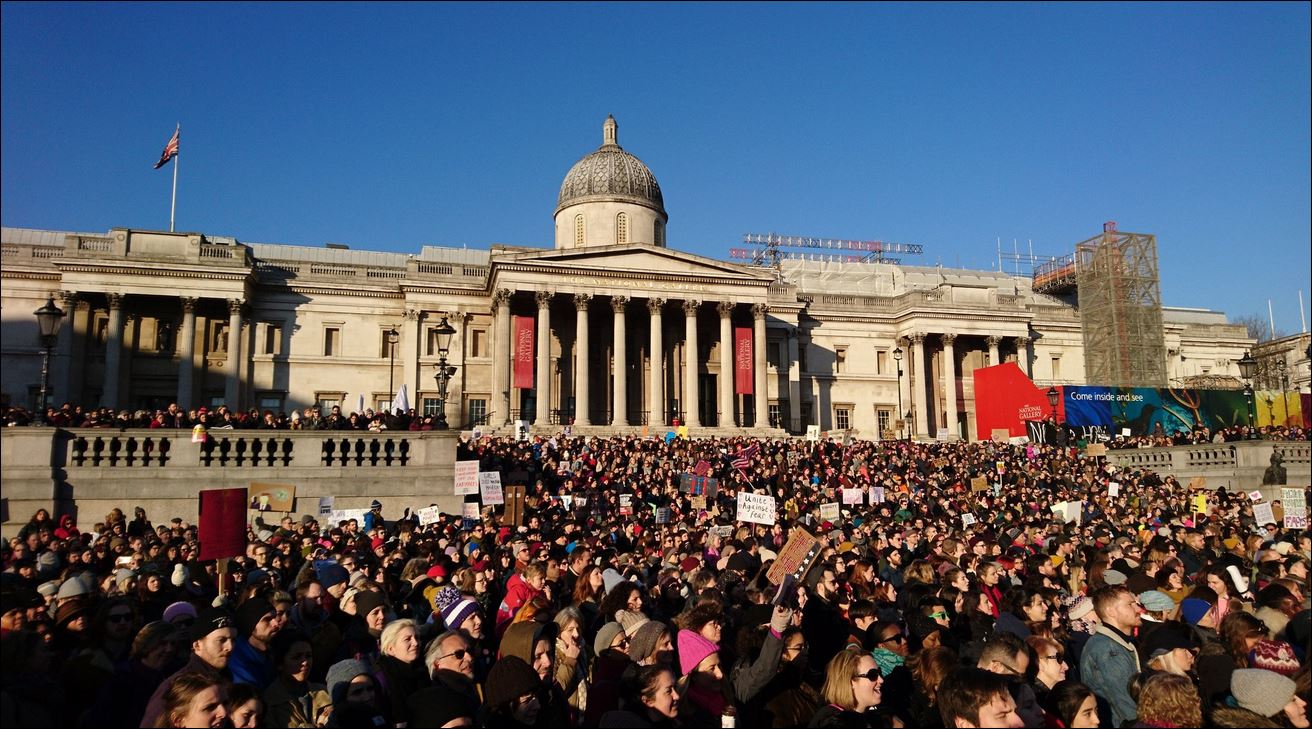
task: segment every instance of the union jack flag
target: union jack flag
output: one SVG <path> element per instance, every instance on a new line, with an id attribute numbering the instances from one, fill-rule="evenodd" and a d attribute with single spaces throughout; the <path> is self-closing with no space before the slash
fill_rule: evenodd
<path id="1" fill-rule="evenodd" d="M 159 161 L 154 165 L 154 169 L 158 169 L 162 167 L 177 155 L 179 151 L 180 124 L 166 145 Z"/>

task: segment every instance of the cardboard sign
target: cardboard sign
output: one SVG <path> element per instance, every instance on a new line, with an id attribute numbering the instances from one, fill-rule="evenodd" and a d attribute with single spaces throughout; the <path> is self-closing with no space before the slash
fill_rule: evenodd
<path id="1" fill-rule="evenodd" d="M 419 519 L 420 525 L 424 526 L 435 523 L 439 520 L 441 513 L 440 508 L 436 506 L 431 506 L 416 510 L 415 513 Z"/>
<path id="2" fill-rule="evenodd" d="M 840 517 L 840 504 L 837 502 L 831 502 L 829 503 L 821 504 L 819 513 L 822 520 L 829 521 L 837 521 Z"/>
<path id="3" fill-rule="evenodd" d="M 1248 498 L 1253 502 L 1258 502 L 1262 500 L 1263 496 L 1261 490 L 1255 490 L 1248 493 Z"/>
<path id="4" fill-rule="evenodd" d="M 619 513 L 622 515 L 633 515 L 632 495 L 628 494 L 621 494 L 619 497 Z"/>
<path id="5" fill-rule="evenodd" d="M 1095 444 L 1090 444 L 1086 450 L 1086 455 L 1090 457 L 1105 457 L 1107 453 L 1106 445 L 1101 443 L 1097 443 Z"/>
<path id="6" fill-rule="evenodd" d="M 517 527 L 522 523 L 526 493 L 525 487 L 521 485 L 514 485 L 504 488 L 504 494 L 505 502 L 503 510 L 503 522 Z"/>
<path id="7" fill-rule="evenodd" d="M 295 485 L 251 482 L 248 489 L 248 509 L 263 512 L 290 512 L 294 510 Z"/>
<path id="8" fill-rule="evenodd" d="M 690 499 L 691 507 L 696 510 L 703 510 L 707 508 L 707 496 L 692 496 Z"/>
<path id="9" fill-rule="evenodd" d="M 478 474 L 479 491 L 481 500 L 484 505 L 501 505 L 505 503 L 500 472 L 494 471 Z"/>
<path id="10" fill-rule="evenodd" d="M 1110 482 L 1108 489 L 1108 496 L 1114 498 L 1119 496 L 1120 486 L 1119 482 Z"/>
<path id="11" fill-rule="evenodd" d="M 1271 503 L 1258 503 L 1253 506 L 1253 511 L 1256 523 L 1259 527 L 1263 527 L 1268 524 L 1276 524 Z"/>
<path id="12" fill-rule="evenodd" d="M 995 442 L 1006 442 L 1010 437 L 1010 430 L 1006 428 L 996 428 L 991 430 L 991 440 Z"/>
<path id="13" fill-rule="evenodd" d="M 199 560 L 223 559 L 244 554 L 246 545 L 246 510 L 248 489 L 238 488 L 206 490 L 199 493 L 198 537 L 200 542 Z"/>
<path id="14" fill-rule="evenodd" d="M 481 518 L 480 511 L 480 505 L 476 502 L 466 502 L 462 504 L 462 517 L 468 519 L 478 520 Z"/>
<path id="15" fill-rule="evenodd" d="M 971 492 L 983 492 L 989 490 L 989 485 L 987 479 L 982 476 L 971 478 Z"/>
<path id="16" fill-rule="evenodd" d="M 806 431 L 806 438 L 808 441 L 817 442 L 820 438 L 820 431 L 818 425 L 808 425 Z"/>
<path id="17" fill-rule="evenodd" d="M 968 527 L 978 522 L 974 515 L 969 513 L 966 513 L 961 516 L 963 528 Z"/>
<path id="18" fill-rule="evenodd" d="M 468 495 L 474 495 L 479 493 L 479 461 L 457 461 L 454 465 L 454 494 L 459 496 Z"/>
<path id="19" fill-rule="evenodd" d="M 791 467 L 796 467 L 797 464 L 800 457 L 800 453 L 789 451 L 786 455 L 788 465 Z"/>
<path id="20" fill-rule="evenodd" d="M 1187 487 L 1192 490 L 1206 488 L 1206 477 L 1198 476 L 1190 480 Z"/>
<path id="21" fill-rule="evenodd" d="M 872 505 L 884 503 L 885 499 L 885 491 L 884 487 L 871 487 L 869 494 L 869 503 Z"/>
<path id="22" fill-rule="evenodd" d="M 684 425 L 680 425 L 676 430 L 677 437 L 683 439 L 688 439 L 688 426 Z"/>
<path id="23" fill-rule="evenodd" d="M 773 496 L 755 494 L 740 490 L 737 501 L 737 520 L 742 521 L 768 525 L 775 524 L 777 517 L 777 510 L 775 500 Z"/>
<path id="24" fill-rule="evenodd" d="M 335 496 L 321 496 L 318 501 L 318 506 L 317 515 L 320 517 L 328 517 L 334 509 L 335 500 Z"/>
<path id="25" fill-rule="evenodd" d="M 788 575 L 800 580 L 818 552 L 818 539 L 804 529 L 797 527 L 791 530 L 789 538 L 766 574 L 767 580 L 773 584 L 779 585 Z"/>
<path id="26" fill-rule="evenodd" d="M 708 530 L 708 534 L 714 535 L 722 539 L 725 539 L 731 537 L 734 531 L 734 527 L 730 525 L 713 526 Z"/>
<path id="27" fill-rule="evenodd" d="M 845 505 L 860 505 L 864 503 L 865 499 L 865 494 L 860 488 L 844 488 L 842 491 L 842 503 Z"/>
<path id="28" fill-rule="evenodd" d="M 1068 501 L 1055 504 L 1050 507 L 1053 514 L 1067 523 L 1079 523 L 1081 519 L 1081 502 L 1075 501 Z"/>

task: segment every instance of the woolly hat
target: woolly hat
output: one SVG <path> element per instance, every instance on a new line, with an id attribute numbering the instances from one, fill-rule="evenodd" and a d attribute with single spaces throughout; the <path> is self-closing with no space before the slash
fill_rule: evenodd
<path id="1" fill-rule="evenodd" d="M 1148 656 L 1149 660 L 1177 649 L 1193 649 L 1198 647 L 1198 641 L 1192 628 L 1173 621 L 1168 621 L 1156 629 L 1151 631 L 1142 640 L 1140 648 L 1142 655 Z"/>
<path id="2" fill-rule="evenodd" d="M 210 607 L 199 614 L 192 628 L 188 637 L 191 642 L 204 640 L 210 633 L 221 629 L 234 627 L 234 622 L 232 616 L 227 610 L 216 607 Z"/>
<path id="3" fill-rule="evenodd" d="M 1254 669 L 1234 669 L 1231 680 L 1231 692 L 1237 704 L 1264 717 L 1273 717 L 1281 713 L 1295 693 L 1296 685 L 1294 681 L 1277 673 L 1268 670 Z"/>
<path id="4" fill-rule="evenodd" d="M 338 584 L 346 583 L 349 577 L 349 574 L 346 569 L 336 562 L 332 562 L 326 564 L 316 565 L 316 575 L 324 590 L 326 590 Z"/>
<path id="5" fill-rule="evenodd" d="M 185 565 L 180 563 L 175 566 L 170 578 L 171 584 L 175 587 L 181 587 L 189 580 L 189 571 Z"/>
<path id="6" fill-rule="evenodd" d="M 1074 596 L 1063 599 L 1063 604 L 1066 608 L 1069 619 L 1074 620 L 1082 619 L 1092 611 L 1094 606 L 1092 600 L 1086 596 Z"/>
<path id="7" fill-rule="evenodd" d="M 1146 610 L 1156 612 L 1166 612 L 1174 609 L 1177 606 L 1174 600 L 1164 593 L 1156 590 L 1150 590 L 1140 593 L 1138 596 L 1139 601 Z"/>
<path id="8" fill-rule="evenodd" d="M 45 551 L 37 557 L 37 564 L 40 571 L 50 572 L 58 570 L 61 564 L 59 555 L 55 552 L 51 551 Z"/>
<path id="9" fill-rule="evenodd" d="M 624 629 L 616 622 L 613 621 L 605 623 L 599 630 L 594 640 L 594 651 L 596 655 L 600 655 L 605 651 L 610 648 L 616 637 L 622 633 Z"/>
<path id="10" fill-rule="evenodd" d="M 177 618 L 184 617 L 189 617 L 194 620 L 198 614 L 196 608 L 190 603 L 183 601 L 179 601 L 168 605 L 163 612 L 162 618 L 165 622 L 174 623 Z"/>
<path id="11" fill-rule="evenodd" d="M 85 616 L 88 613 L 89 609 L 85 602 L 81 600 L 74 600 L 64 603 L 59 606 L 55 614 L 55 623 L 58 628 L 62 628 L 77 618 Z"/>
<path id="12" fill-rule="evenodd" d="M 1267 670 L 1291 678 L 1299 670 L 1300 665 L 1292 645 L 1284 641 L 1262 640 L 1257 643 L 1249 655 L 1249 663 L 1254 668 Z"/>
<path id="13" fill-rule="evenodd" d="M 61 583 L 56 596 L 59 600 L 81 597 L 89 594 L 89 590 L 85 582 L 79 578 L 74 576 L 66 579 Z"/>
<path id="14" fill-rule="evenodd" d="M 380 510 L 382 507 L 382 503 L 378 500 L 374 499 L 376 500 L 372 500 L 370 506 L 371 510 Z"/>
<path id="15" fill-rule="evenodd" d="M 1199 622 L 1213 606 L 1206 601 L 1198 598 L 1186 598 L 1180 604 L 1181 614 L 1190 625 L 1197 626 Z"/>
<path id="16" fill-rule="evenodd" d="M 686 676 L 696 669 L 699 663 L 707 657 L 718 651 L 718 646 L 698 633 L 687 630 L 680 630 L 678 634 L 678 649 L 681 673 Z"/>
<path id="17" fill-rule="evenodd" d="M 60 585 L 57 581 L 51 581 L 40 584 L 37 588 L 37 593 L 43 597 L 50 597 L 56 595 Z"/>
<path id="18" fill-rule="evenodd" d="M 617 571 L 612 568 L 608 568 L 602 572 L 603 581 L 605 592 L 608 593 L 625 580 Z"/>
<path id="19" fill-rule="evenodd" d="M 237 609 L 235 618 L 236 626 L 242 635 L 250 637 L 261 619 L 266 616 L 275 612 L 273 606 L 266 598 L 256 597 L 247 600 Z"/>
<path id="20" fill-rule="evenodd" d="M 347 659 L 334 664 L 327 670 L 326 681 L 326 689 L 334 704 L 337 705 L 345 703 L 346 694 L 353 679 L 361 675 L 370 675 L 370 668 L 364 661 L 353 659 Z"/>
<path id="21" fill-rule="evenodd" d="M 356 594 L 355 600 L 356 614 L 362 618 L 365 617 L 376 608 L 381 607 L 385 607 L 385 600 L 381 592 L 362 590 Z"/>
<path id="22" fill-rule="evenodd" d="M 478 611 L 479 607 L 476 601 L 462 594 L 457 588 L 447 587 L 438 592 L 434 602 L 445 626 L 450 630 L 459 629 L 463 622 Z"/>
<path id="23" fill-rule="evenodd" d="M 615 615 L 615 619 L 622 627 L 626 635 L 631 639 L 639 628 L 649 620 L 645 615 L 640 612 L 636 612 L 627 610 L 618 610 Z"/>
<path id="24" fill-rule="evenodd" d="M 1110 569 L 1104 572 L 1103 577 L 1105 583 L 1110 586 L 1121 585 L 1125 583 L 1128 578 L 1124 573 L 1114 569 Z"/>
<path id="25" fill-rule="evenodd" d="M 491 667 L 485 689 L 486 706 L 494 708 L 510 705 L 520 697 L 535 691 L 542 683 L 537 673 L 528 663 L 516 656 L 504 656 Z"/>
<path id="26" fill-rule="evenodd" d="M 654 650 L 657 642 L 662 634 L 668 631 L 668 627 L 658 621 L 646 620 L 635 630 L 631 634 L 630 640 L 629 655 L 635 661 L 641 660 L 649 656 Z"/>

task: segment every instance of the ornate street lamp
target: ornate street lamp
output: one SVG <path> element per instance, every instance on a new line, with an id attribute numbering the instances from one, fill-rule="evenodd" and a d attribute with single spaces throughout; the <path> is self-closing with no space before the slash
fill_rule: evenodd
<path id="1" fill-rule="evenodd" d="M 1060 393 L 1055 386 L 1051 386 L 1046 394 L 1050 405 L 1052 421 L 1053 423 L 1057 445 L 1064 448 L 1064 431 L 1059 427 L 1057 412 L 1057 406 L 1060 399 Z"/>
<path id="2" fill-rule="evenodd" d="M 37 318 L 40 340 L 43 350 L 43 355 L 41 376 L 40 399 L 38 406 L 37 423 L 41 425 L 46 424 L 46 416 L 48 392 L 49 363 L 51 352 L 57 341 L 58 334 L 65 312 L 57 307 L 53 301 L 53 297 L 49 297 L 45 305 L 34 312 Z"/>
<path id="3" fill-rule="evenodd" d="M 395 350 L 399 338 L 399 334 L 395 328 L 391 328 L 385 334 L 386 341 L 388 345 L 389 357 L 389 411 L 395 412 L 395 405 L 394 374 Z"/>
<path id="4" fill-rule="evenodd" d="M 1256 439 L 1255 411 L 1254 406 L 1254 392 L 1252 384 L 1252 378 L 1255 372 L 1257 363 L 1248 350 L 1238 362 L 1241 376 L 1245 381 L 1244 393 L 1247 401 L 1250 423 L 1249 439 Z"/>
<path id="5" fill-rule="evenodd" d="M 448 321 L 447 317 L 443 316 L 441 322 L 434 330 L 437 336 L 439 362 L 435 376 L 438 388 L 438 416 L 435 425 L 436 430 L 445 430 L 449 428 L 445 411 L 449 380 L 455 373 L 456 367 L 447 365 L 447 358 L 452 337 L 456 334 L 456 330 Z"/>
<path id="6" fill-rule="evenodd" d="M 901 363 L 903 356 L 903 352 L 900 347 L 896 347 L 893 354 L 897 369 L 898 385 L 898 414 L 902 414 L 901 380 L 903 375 L 903 371 L 901 367 Z M 899 436 L 901 436 L 905 430 L 905 419 L 902 419 L 902 428 L 899 429 Z"/>

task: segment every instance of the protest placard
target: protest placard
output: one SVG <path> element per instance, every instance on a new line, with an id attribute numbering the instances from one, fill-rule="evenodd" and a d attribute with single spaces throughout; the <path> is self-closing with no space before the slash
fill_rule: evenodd
<path id="1" fill-rule="evenodd" d="M 836 502 L 825 503 L 820 505 L 820 519 L 827 521 L 834 521 L 840 518 L 840 504 Z"/>
<path id="2" fill-rule="evenodd" d="M 421 526 L 432 524 L 437 522 L 441 515 L 440 507 L 435 506 L 431 506 L 419 509 L 415 512 L 418 517 Z"/>
<path id="3" fill-rule="evenodd" d="M 457 461 L 454 465 L 454 495 L 474 495 L 479 493 L 479 462 L 475 460 L 468 461 Z"/>
<path id="4" fill-rule="evenodd" d="M 1086 455 L 1089 457 L 1105 457 L 1107 453 L 1106 445 L 1101 443 L 1089 444 L 1086 450 Z"/>
<path id="5" fill-rule="evenodd" d="M 884 487 L 871 487 L 869 494 L 869 503 L 873 505 L 885 502 L 885 491 Z"/>
<path id="6" fill-rule="evenodd" d="M 1248 493 L 1248 498 L 1253 502 L 1258 502 L 1262 500 L 1263 496 L 1261 490 L 1254 490 Z"/>
<path id="7" fill-rule="evenodd" d="M 814 442 L 820 440 L 820 430 L 818 425 L 808 425 L 806 431 L 806 440 Z"/>
<path id="8" fill-rule="evenodd" d="M 1189 489 L 1193 490 L 1206 488 L 1206 477 L 1198 476 L 1191 479 L 1188 484 Z"/>
<path id="9" fill-rule="evenodd" d="M 522 522 L 524 514 L 524 506 L 526 495 L 526 488 L 522 485 L 511 485 L 504 488 L 503 523 L 517 526 Z"/>
<path id="10" fill-rule="evenodd" d="M 480 505 L 476 502 L 466 502 L 462 504 L 462 514 L 463 518 L 477 520 L 481 518 L 480 513 Z"/>
<path id="11" fill-rule="evenodd" d="M 621 494 L 619 497 L 619 513 L 622 515 L 633 515 L 632 495 L 628 494 Z"/>
<path id="12" fill-rule="evenodd" d="M 321 496 L 318 501 L 318 507 L 317 514 L 320 518 L 329 516 L 334 509 L 335 500 L 335 496 Z"/>
<path id="13" fill-rule="evenodd" d="M 864 503 L 865 499 L 864 492 L 858 488 L 844 488 L 842 491 L 842 503 L 845 505 L 860 505 Z"/>
<path id="14" fill-rule="evenodd" d="M 1194 494 L 1193 501 L 1193 513 L 1207 513 L 1207 494 L 1204 493 Z"/>
<path id="15" fill-rule="evenodd" d="M 1120 486 L 1119 482 L 1110 482 L 1108 489 L 1108 496 L 1114 498 L 1119 496 Z"/>
<path id="16" fill-rule="evenodd" d="M 478 473 L 479 491 L 481 500 L 484 505 L 503 505 L 505 501 L 499 472 Z"/>
<path id="17" fill-rule="evenodd" d="M 1123 437 L 1131 437 L 1131 428 L 1122 428 L 1120 431 L 1120 435 Z"/>
<path id="18" fill-rule="evenodd" d="M 982 476 L 971 478 L 971 492 L 983 492 L 989 490 L 989 485 L 986 477 Z"/>
<path id="19" fill-rule="evenodd" d="M 786 455 L 788 464 L 791 467 L 796 467 L 797 464 L 800 457 L 799 453 L 793 451 L 789 451 Z"/>
<path id="20" fill-rule="evenodd" d="M 692 496 L 690 499 L 691 507 L 696 510 L 702 510 L 706 508 L 707 504 L 707 498 L 704 496 Z"/>
<path id="21" fill-rule="evenodd" d="M 767 580 L 774 584 L 780 584 L 788 575 L 800 580 L 805 573 L 811 562 L 818 553 L 818 539 L 802 528 L 796 526 L 791 532 L 788 540 L 767 572 Z"/>
<path id="22" fill-rule="evenodd" d="M 1253 506 L 1254 517 L 1258 526 L 1263 526 L 1276 523 L 1271 503 L 1258 503 Z"/>
<path id="23" fill-rule="evenodd" d="M 735 528 L 731 525 L 712 526 L 708 531 L 709 534 L 714 535 L 722 539 L 726 539 L 732 536 Z"/>
<path id="24" fill-rule="evenodd" d="M 214 560 L 237 556 L 245 553 L 246 541 L 246 505 L 247 489 L 239 488 L 204 490 L 199 493 L 198 538 L 200 543 L 199 560 Z"/>
<path id="25" fill-rule="evenodd" d="M 968 527 L 976 523 L 976 519 L 973 514 L 967 513 L 961 515 L 963 528 Z"/>
<path id="26" fill-rule="evenodd" d="M 777 517 L 777 513 L 775 500 L 773 496 L 755 494 L 739 490 L 737 502 L 737 520 L 769 525 L 775 524 Z"/>
<path id="27" fill-rule="evenodd" d="M 671 522 L 672 510 L 668 507 L 661 507 L 656 509 L 655 514 L 655 524 L 665 524 Z"/>
<path id="28" fill-rule="evenodd" d="M 251 482 L 248 488 L 248 509 L 264 512 L 291 512 L 294 508 L 295 485 L 283 484 Z"/>
<path id="29" fill-rule="evenodd" d="M 693 473 L 685 473 L 680 475 L 679 491 L 695 495 L 704 495 L 714 497 L 718 491 L 719 479 Z"/>
<path id="30" fill-rule="evenodd" d="M 1010 438 L 1010 430 L 1006 428 L 991 429 L 991 440 L 995 442 L 1004 442 Z"/>
<path id="31" fill-rule="evenodd" d="M 363 524 L 364 516 L 368 513 L 368 509 L 361 508 L 357 509 L 334 509 L 329 515 L 328 519 L 330 523 L 331 527 L 337 527 L 340 523 L 354 520 L 359 524 Z"/>
<path id="32" fill-rule="evenodd" d="M 1283 526 L 1287 529 L 1306 529 L 1308 522 L 1307 518 L 1306 495 L 1304 490 L 1299 488 L 1281 488 L 1281 501 L 1284 511 Z"/>

